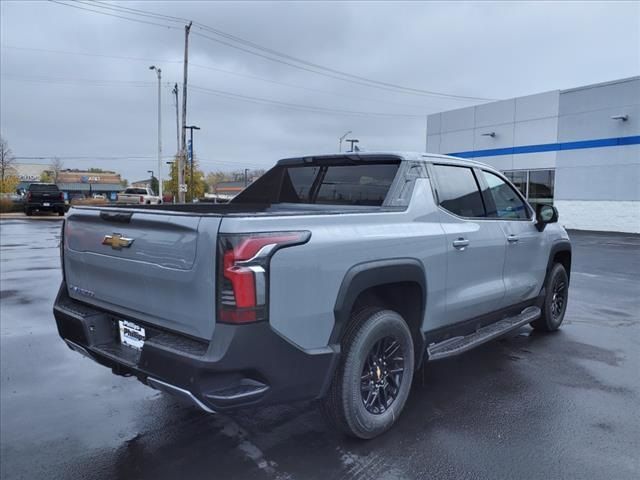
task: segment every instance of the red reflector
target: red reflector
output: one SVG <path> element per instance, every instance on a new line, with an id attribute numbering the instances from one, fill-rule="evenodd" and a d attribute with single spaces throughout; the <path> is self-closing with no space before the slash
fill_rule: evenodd
<path id="1" fill-rule="evenodd" d="M 241 267 L 232 267 L 225 270 L 225 277 L 230 280 L 233 286 L 235 297 L 236 306 L 239 308 L 256 307 L 256 301 L 254 275 L 250 269 Z"/>
<path id="2" fill-rule="evenodd" d="M 231 323 L 248 323 L 256 321 L 256 310 L 233 310 L 221 309 L 219 317 L 221 321 Z"/>

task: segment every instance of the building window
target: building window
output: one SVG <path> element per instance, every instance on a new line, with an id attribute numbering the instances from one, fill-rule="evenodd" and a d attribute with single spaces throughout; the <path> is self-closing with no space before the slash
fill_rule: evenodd
<path id="1" fill-rule="evenodd" d="M 545 170 L 515 170 L 503 172 L 506 177 L 515 185 L 531 204 L 541 203 L 552 204 L 554 196 L 555 170 L 550 169 Z"/>
<path id="2" fill-rule="evenodd" d="M 528 198 L 531 203 L 553 203 L 554 191 L 554 182 L 555 172 L 552 170 L 533 170 L 529 172 L 528 191 Z"/>

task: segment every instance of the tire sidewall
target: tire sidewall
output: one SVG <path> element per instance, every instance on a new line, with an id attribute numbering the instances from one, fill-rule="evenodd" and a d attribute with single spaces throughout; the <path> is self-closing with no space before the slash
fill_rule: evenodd
<path id="1" fill-rule="evenodd" d="M 342 382 L 343 399 L 346 420 L 351 430 L 361 438 L 373 438 L 391 427 L 404 407 L 409 394 L 414 367 L 414 350 L 410 331 L 401 316 L 395 312 L 388 310 L 384 310 L 371 315 L 356 332 L 345 359 L 345 367 Z M 367 411 L 363 403 L 360 389 L 362 372 L 366 358 L 376 342 L 387 336 L 392 336 L 400 343 L 404 358 L 404 370 L 398 395 L 385 413 L 375 415 Z"/>
<path id="2" fill-rule="evenodd" d="M 553 332 L 558 329 L 562 323 L 566 312 L 568 300 L 568 291 L 569 285 L 568 276 L 563 265 L 556 263 L 550 273 L 546 287 L 545 310 L 545 317 L 548 329 Z M 553 298 L 553 286 L 555 282 L 560 277 L 564 280 L 566 292 L 565 301 L 562 313 L 558 319 L 554 319 L 551 309 Z"/>

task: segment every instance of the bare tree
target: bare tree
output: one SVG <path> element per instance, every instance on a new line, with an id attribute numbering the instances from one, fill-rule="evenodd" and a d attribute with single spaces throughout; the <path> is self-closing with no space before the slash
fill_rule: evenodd
<path id="1" fill-rule="evenodd" d="M 15 158 L 5 139 L 0 136 L 0 192 L 12 191 L 18 183 L 14 166 L 15 162 Z"/>
<path id="2" fill-rule="evenodd" d="M 50 165 L 50 170 L 53 182 L 56 183 L 58 182 L 59 173 L 63 168 L 63 163 L 61 159 L 57 157 L 54 157 L 51 162 Z"/>
<path id="3" fill-rule="evenodd" d="M 15 171 L 13 167 L 15 159 L 11 150 L 9 147 L 8 143 L 4 138 L 0 137 L 0 180 L 4 183 L 5 178 Z"/>

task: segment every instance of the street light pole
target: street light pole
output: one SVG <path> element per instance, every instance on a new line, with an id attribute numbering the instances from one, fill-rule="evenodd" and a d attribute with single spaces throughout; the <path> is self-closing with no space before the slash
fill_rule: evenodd
<path id="1" fill-rule="evenodd" d="M 153 191 L 153 186 L 154 172 L 153 170 L 149 170 L 146 172 L 151 174 L 150 183 L 151 181 L 150 187 Z"/>
<path id="2" fill-rule="evenodd" d="M 193 130 L 200 130 L 200 127 L 194 125 L 188 126 L 185 125 L 185 129 L 190 129 L 190 146 L 189 150 L 190 160 L 190 189 L 189 187 L 190 193 L 190 199 L 193 203 L 194 195 L 193 189 L 194 187 L 194 157 L 193 134 Z"/>
<path id="3" fill-rule="evenodd" d="M 153 65 L 148 68 L 151 70 L 155 70 L 157 75 L 158 83 L 158 128 L 158 150 L 157 154 L 158 170 L 158 194 L 161 200 L 163 197 L 162 174 L 162 157 L 161 116 L 161 69 Z"/>
<path id="4" fill-rule="evenodd" d="M 343 140 L 350 134 L 353 132 L 352 131 L 349 131 L 347 132 L 339 138 L 339 152 L 341 152 L 342 144 Z"/>

